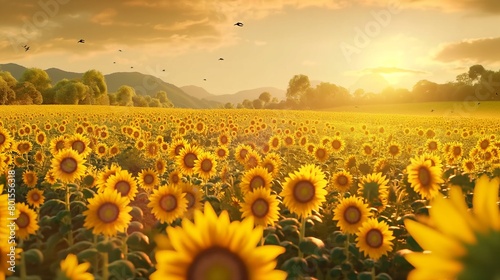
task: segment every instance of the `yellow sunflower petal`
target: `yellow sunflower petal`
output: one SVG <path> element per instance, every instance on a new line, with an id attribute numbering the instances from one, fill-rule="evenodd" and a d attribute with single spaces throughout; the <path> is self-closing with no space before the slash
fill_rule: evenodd
<path id="1" fill-rule="evenodd" d="M 452 257 L 459 256 L 463 256 L 466 251 L 465 249 L 458 241 L 448 238 L 444 235 L 429 227 L 412 220 L 406 218 L 405 225 L 408 231 L 411 235 L 418 243 L 423 248 L 426 250 L 429 250 L 441 256 L 448 256 Z"/>
<path id="2" fill-rule="evenodd" d="M 413 253 L 405 255 L 405 259 L 411 264 L 418 269 L 419 268 L 425 268 L 430 271 L 439 272 L 446 272 L 446 275 L 452 274 L 456 274 L 462 270 L 464 266 L 460 262 L 450 259 L 444 258 L 435 254 L 431 253 Z"/>
<path id="3" fill-rule="evenodd" d="M 435 226 L 446 235 L 450 235 L 468 243 L 472 243 L 476 241 L 476 239 L 472 230 L 467 223 L 463 218 L 462 213 L 458 212 L 454 206 L 449 201 L 438 195 L 434 199 L 431 203 L 430 215 L 434 221 L 440 221 L 435 223 Z"/>

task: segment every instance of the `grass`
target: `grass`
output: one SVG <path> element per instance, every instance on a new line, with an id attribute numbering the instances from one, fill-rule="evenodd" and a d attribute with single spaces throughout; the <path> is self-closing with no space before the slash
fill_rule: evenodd
<path id="1" fill-rule="evenodd" d="M 333 108 L 328 110 L 334 112 L 356 112 L 365 113 L 388 114 L 416 115 L 435 116 L 466 117 L 493 117 L 500 118 L 500 102 L 490 101 L 482 101 L 478 106 L 477 102 L 429 102 L 415 103 L 393 104 L 359 105 L 361 106 L 345 106 Z"/>

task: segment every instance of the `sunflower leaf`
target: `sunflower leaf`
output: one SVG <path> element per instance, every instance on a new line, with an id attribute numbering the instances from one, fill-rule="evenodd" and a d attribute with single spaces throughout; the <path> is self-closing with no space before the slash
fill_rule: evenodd
<path id="1" fill-rule="evenodd" d="M 35 265 L 39 265 L 39 264 L 43 263 L 44 257 L 42 252 L 38 249 L 32 248 L 34 249 L 30 249 L 22 253 L 25 258 L 27 263 Z"/>

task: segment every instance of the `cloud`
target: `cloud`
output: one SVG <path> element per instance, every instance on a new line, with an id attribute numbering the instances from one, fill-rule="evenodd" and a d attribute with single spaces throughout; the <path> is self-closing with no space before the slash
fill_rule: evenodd
<path id="1" fill-rule="evenodd" d="M 374 68 L 370 68 L 362 70 L 362 72 L 368 73 L 379 74 L 407 74 L 405 73 L 414 74 L 427 74 L 427 72 L 415 70 L 399 68 L 397 67 L 378 67 Z"/>
<path id="2" fill-rule="evenodd" d="M 441 47 L 434 56 L 434 59 L 442 62 L 453 62 L 457 61 L 462 62 L 491 63 L 500 62 L 500 40 L 500 36 L 495 38 L 484 38 L 464 40 L 464 41 L 446 44 Z"/>

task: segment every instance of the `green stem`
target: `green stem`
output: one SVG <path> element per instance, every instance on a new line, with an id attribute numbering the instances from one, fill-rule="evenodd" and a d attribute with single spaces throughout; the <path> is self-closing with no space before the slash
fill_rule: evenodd
<path id="1" fill-rule="evenodd" d="M 127 260 L 128 250 L 127 240 L 127 236 L 125 234 L 122 241 L 123 242 L 122 245 L 122 251 L 124 255 L 124 259 Z"/>
<path id="2" fill-rule="evenodd" d="M 371 270 L 371 279 L 374 280 L 376 279 L 375 268 L 375 266 L 373 266 Z"/>
<path id="3" fill-rule="evenodd" d="M 20 275 L 20 279 L 22 280 L 26 280 L 27 278 L 26 262 L 25 257 L 25 255 L 24 248 L 23 251 L 21 254 L 21 262 Z M 23 248 L 23 244 L 24 243 L 22 239 L 21 238 L 19 245 L 20 248 Z"/>
<path id="4" fill-rule="evenodd" d="M 101 253 L 101 255 L 103 260 L 102 263 L 102 280 L 108 280 L 109 276 L 108 266 L 109 262 L 108 257 L 108 253 L 106 252 L 105 252 Z M 106 239 L 107 241 L 107 238 Z"/>
<path id="5" fill-rule="evenodd" d="M 68 184 L 66 184 L 66 209 L 68 212 L 69 220 L 69 224 L 68 241 L 68 245 L 69 247 L 73 245 L 74 241 L 73 240 L 72 226 L 71 219 L 70 200 L 70 193 Z"/>
<path id="6" fill-rule="evenodd" d="M 303 216 L 301 216 L 301 226 L 300 230 L 299 243 L 298 242 L 299 248 L 299 258 L 303 258 L 303 253 L 300 249 L 300 244 L 303 240 L 305 236 L 306 218 Z"/>
<path id="7" fill-rule="evenodd" d="M 350 253 L 349 249 L 350 243 L 350 234 L 347 234 L 346 241 L 346 262 L 349 262 Z"/>
<path id="8" fill-rule="evenodd" d="M 94 274 L 97 274 L 98 272 L 98 255 L 96 254 L 95 256 L 93 270 L 94 268 Z M 94 246 L 96 246 L 98 242 L 98 235 L 94 235 L 93 237 L 94 241 Z"/>

